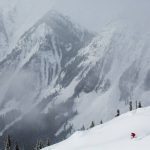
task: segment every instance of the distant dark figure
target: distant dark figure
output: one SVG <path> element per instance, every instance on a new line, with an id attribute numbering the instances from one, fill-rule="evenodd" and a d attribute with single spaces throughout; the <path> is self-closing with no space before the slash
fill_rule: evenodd
<path id="1" fill-rule="evenodd" d="M 131 139 L 132 139 L 136 138 L 136 134 L 135 133 L 131 133 Z"/>
<path id="2" fill-rule="evenodd" d="M 120 116 L 120 110 L 118 108 L 117 113 L 115 116 L 116 117 Z"/>

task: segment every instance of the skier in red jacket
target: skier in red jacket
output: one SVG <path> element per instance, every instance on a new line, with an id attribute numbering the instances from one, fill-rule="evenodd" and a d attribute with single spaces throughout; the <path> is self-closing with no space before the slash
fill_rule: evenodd
<path id="1" fill-rule="evenodd" d="M 136 138 L 136 134 L 132 132 L 131 135 L 131 139 L 132 139 Z"/>

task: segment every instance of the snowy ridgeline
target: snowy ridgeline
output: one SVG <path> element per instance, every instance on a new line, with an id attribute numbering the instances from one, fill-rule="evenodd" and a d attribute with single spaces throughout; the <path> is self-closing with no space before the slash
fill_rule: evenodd
<path id="1" fill-rule="evenodd" d="M 42 149 L 45 150 L 149 150 L 150 148 L 150 107 L 146 108 L 144 108 L 132 111 L 122 115 L 102 125 L 99 125 L 89 130 L 83 131 L 79 131 L 74 134 L 68 139 L 62 142 L 52 146 Z M 137 138 L 131 139 L 131 134 L 132 132 L 136 133 Z"/>

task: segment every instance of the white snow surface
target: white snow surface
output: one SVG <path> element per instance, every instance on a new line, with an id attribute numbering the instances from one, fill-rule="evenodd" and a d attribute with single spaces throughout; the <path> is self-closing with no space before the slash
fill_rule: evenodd
<path id="1" fill-rule="evenodd" d="M 149 150 L 150 144 L 150 114 L 150 107 L 146 107 L 148 108 L 143 108 L 135 110 L 132 111 L 122 115 L 119 117 L 115 118 L 112 120 L 101 125 L 99 125 L 91 129 L 83 131 L 79 131 L 75 133 L 69 138 L 59 143 L 43 149 L 44 150 Z M 131 134 L 132 132 L 136 133 L 136 138 L 132 139 L 131 138 Z"/>

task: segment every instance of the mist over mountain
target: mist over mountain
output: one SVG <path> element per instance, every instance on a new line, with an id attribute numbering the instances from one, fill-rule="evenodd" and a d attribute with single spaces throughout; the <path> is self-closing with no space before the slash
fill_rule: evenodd
<path id="1" fill-rule="evenodd" d="M 63 4 L 67 7 L 60 7 L 58 1 L 42 0 L 20 0 L 9 0 L 5 1 L 1 0 L 0 3 L 0 93 L 0 146 L 3 145 L 4 138 L 9 134 L 17 141 L 19 142 L 22 148 L 30 150 L 35 146 L 37 139 L 47 140 L 48 136 L 53 144 L 64 139 L 83 127 L 88 128 L 93 120 L 97 125 L 101 120 L 108 121 L 114 117 L 117 109 L 119 109 L 123 112 L 127 112 L 129 108 L 129 102 L 132 101 L 134 109 L 137 101 L 142 103 L 142 106 L 149 106 L 150 88 L 150 41 L 150 33 L 148 17 L 148 10 L 149 2 L 145 0 L 142 4 L 139 0 L 136 9 L 131 13 L 133 6 L 128 7 L 130 11 L 126 11 L 127 6 L 134 3 L 133 1 L 120 4 L 119 0 L 111 7 L 110 12 L 106 14 L 102 11 L 105 15 L 106 20 L 102 22 L 97 20 L 91 16 L 103 16 L 97 12 L 92 12 L 88 17 L 89 23 L 83 27 L 85 22 L 81 20 L 78 16 L 84 17 L 87 15 L 78 12 L 74 15 L 74 8 L 71 12 L 72 5 L 66 0 Z M 78 0 L 75 4 L 84 10 L 84 0 L 82 0 L 80 4 Z M 113 15 L 109 18 L 108 16 L 112 9 Z M 91 5 L 91 1 L 88 1 L 86 7 Z M 94 5 L 101 4 L 96 0 Z M 112 8 L 117 8 L 116 13 Z M 81 23 L 81 26 L 75 23 L 74 22 Z M 108 2 L 102 3 L 107 6 Z M 119 10 L 124 7 L 123 11 Z"/>

